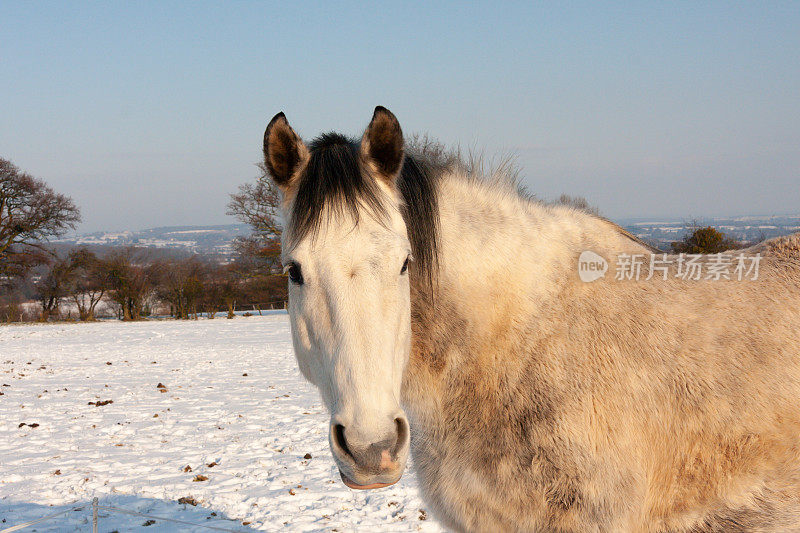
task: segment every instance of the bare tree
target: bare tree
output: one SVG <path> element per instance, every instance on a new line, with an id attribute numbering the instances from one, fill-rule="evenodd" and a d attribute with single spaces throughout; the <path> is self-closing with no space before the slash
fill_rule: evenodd
<path id="1" fill-rule="evenodd" d="M 152 268 L 142 260 L 136 257 L 136 249 L 127 248 L 110 255 L 105 262 L 105 273 L 109 289 L 108 293 L 110 298 L 119 308 L 123 320 L 139 320 L 143 313 L 146 301 L 152 290 L 151 281 L 152 275 Z"/>
<path id="2" fill-rule="evenodd" d="M 280 194 L 273 184 L 263 163 L 258 163 L 260 174 L 255 183 L 245 183 L 240 186 L 238 193 L 232 194 L 227 214 L 235 216 L 245 223 L 250 225 L 256 235 L 267 238 L 279 237 L 281 232 L 281 226 L 279 222 L 280 212 Z"/>
<path id="3" fill-rule="evenodd" d="M 69 258 L 69 268 L 71 272 L 70 297 L 77 307 L 80 321 L 93 321 L 95 317 L 95 309 L 103 297 L 108 287 L 107 270 L 103 262 L 92 252 L 85 248 L 81 248 L 70 253 Z"/>
<path id="4" fill-rule="evenodd" d="M 61 235 L 70 229 L 74 229 L 80 218 L 79 210 L 70 198 L 64 195 L 57 193 L 44 182 L 22 171 L 8 160 L 0 158 L 0 276 L 14 276 L 24 274 L 32 265 L 43 263 L 49 254 L 40 242 Z"/>
<path id="5" fill-rule="evenodd" d="M 220 289 L 222 298 L 227 310 L 227 319 L 234 319 L 237 303 L 241 295 L 240 282 L 240 277 L 234 268 L 228 267 L 224 271 Z"/>
<path id="6" fill-rule="evenodd" d="M 155 269 L 157 273 L 155 280 L 156 292 L 159 299 L 170 304 L 174 316 L 179 319 L 197 318 L 198 305 L 203 295 L 206 275 L 205 266 L 196 258 L 190 258 L 184 260 L 158 263 Z"/>
<path id="7" fill-rule="evenodd" d="M 70 269 L 67 260 L 57 260 L 50 265 L 47 271 L 36 284 L 36 295 L 41 307 L 41 320 L 45 322 L 53 315 L 58 315 L 61 302 L 67 295 L 70 291 L 69 287 L 70 283 Z"/>
<path id="8" fill-rule="evenodd" d="M 251 235 L 246 237 L 241 237 L 234 240 L 233 247 L 237 255 L 236 259 L 237 265 L 240 270 L 246 270 L 255 275 L 272 275 L 281 273 L 280 262 L 281 247 L 279 238 L 269 239 L 263 239 L 255 235 Z"/>
<path id="9" fill-rule="evenodd" d="M 222 293 L 222 283 L 218 273 L 218 269 L 213 269 L 209 274 L 204 287 L 203 293 L 200 298 L 199 308 L 206 314 L 208 319 L 214 319 L 221 307 L 223 302 Z"/>
<path id="10" fill-rule="evenodd" d="M 234 216 L 251 227 L 253 233 L 248 237 L 237 239 L 235 245 L 240 255 L 248 255 L 255 260 L 263 262 L 270 271 L 276 270 L 279 264 L 280 250 L 280 237 L 282 229 L 280 222 L 280 194 L 268 175 L 267 169 L 263 163 L 258 163 L 260 174 L 255 183 L 246 183 L 240 186 L 237 193 L 231 195 L 231 200 L 228 206 L 227 214 Z"/>
<path id="11" fill-rule="evenodd" d="M 227 305 L 227 298 L 229 271 L 229 267 L 217 264 L 208 264 L 206 270 L 206 275 L 204 281 L 203 295 L 200 298 L 200 306 L 202 310 L 206 315 L 208 319 L 213 319 L 220 310 Z M 229 311 L 231 306 L 228 305 Z"/>

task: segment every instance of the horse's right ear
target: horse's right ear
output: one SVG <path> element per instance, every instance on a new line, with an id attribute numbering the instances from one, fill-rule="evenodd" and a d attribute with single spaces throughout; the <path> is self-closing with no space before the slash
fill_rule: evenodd
<path id="1" fill-rule="evenodd" d="M 300 138 L 289 125 L 284 113 L 280 112 L 272 118 L 267 127 L 264 135 L 263 148 L 266 168 L 274 181 L 282 191 L 286 191 L 297 171 L 309 158 L 308 150 Z"/>

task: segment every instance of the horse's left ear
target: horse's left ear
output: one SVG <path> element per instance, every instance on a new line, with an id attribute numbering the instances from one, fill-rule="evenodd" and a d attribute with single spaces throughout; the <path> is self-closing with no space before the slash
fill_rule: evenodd
<path id="1" fill-rule="evenodd" d="M 390 183 L 394 182 L 402 167 L 404 152 L 404 142 L 401 127 L 396 117 L 387 109 L 381 106 L 376 106 L 373 117 L 362 138 L 360 148 L 361 157 L 365 164 L 379 177 Z"/>

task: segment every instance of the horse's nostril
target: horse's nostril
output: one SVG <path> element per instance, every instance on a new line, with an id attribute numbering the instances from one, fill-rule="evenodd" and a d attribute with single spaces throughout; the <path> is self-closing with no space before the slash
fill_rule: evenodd
<path id="1" fill-rule="evenodd" d="M 336 424 L 334 428 L 333 436 L 336 443 L 343 452 L 350 457 L 354 458 L 352 453 L 347 444 L 344 432 L 344 426 L 340 424 Z"/>
<path id="2" fill-rule="evenodd" d="M 405 418 L 399 417 L 395 419 L 396 431 L 396 442 L 392 450 L 392 456 L 395 457 L 402 451 L 409 437 L 409 428 L 407 420 Z"/>
<path id="3" fill-rule="evenodd" d="M 354 423 L 345 427 L 340 420 L 335 420 L 330 427 L 330 439 L 331 449 L 338 463 L 348 476 L 352 476 L 354 472 L 369 476 L 388 475 L 398 469 L 402 470 L 408 450 L 410 432 L 407 419 L 401 415 L 393 420 L 394 425 L 383 426 L 381 430 L 368 426 L 364 427 Z M 383 425 L 392 419 L 383 419 Z"/>

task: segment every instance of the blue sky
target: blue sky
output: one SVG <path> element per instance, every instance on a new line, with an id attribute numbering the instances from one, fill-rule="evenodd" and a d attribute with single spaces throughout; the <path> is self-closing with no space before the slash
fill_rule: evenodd
<path id="1" fill-rule="evenodd" d="M 610 218 L 800 213 L 800 2 L 509 3 L 425 3 L 85 2 L 0 2 L 0 72 L 0 154 L 74 198 L 84 211 L 81 231 L 132 229 L 164 225 L 229 223 L 224 206 L 239 184 L 255 177 L 263 131 L 271 116 L 283 109 L 295 129 L 307 139 L 329 129 L 360 135 L 377 103 L 396 113 L 406 133 L 427 132 L 446 143 L 484 150 L 488 155 L 515 153 L 528 189 L 546 200 L 563 193 L 584 196 Z"/>

